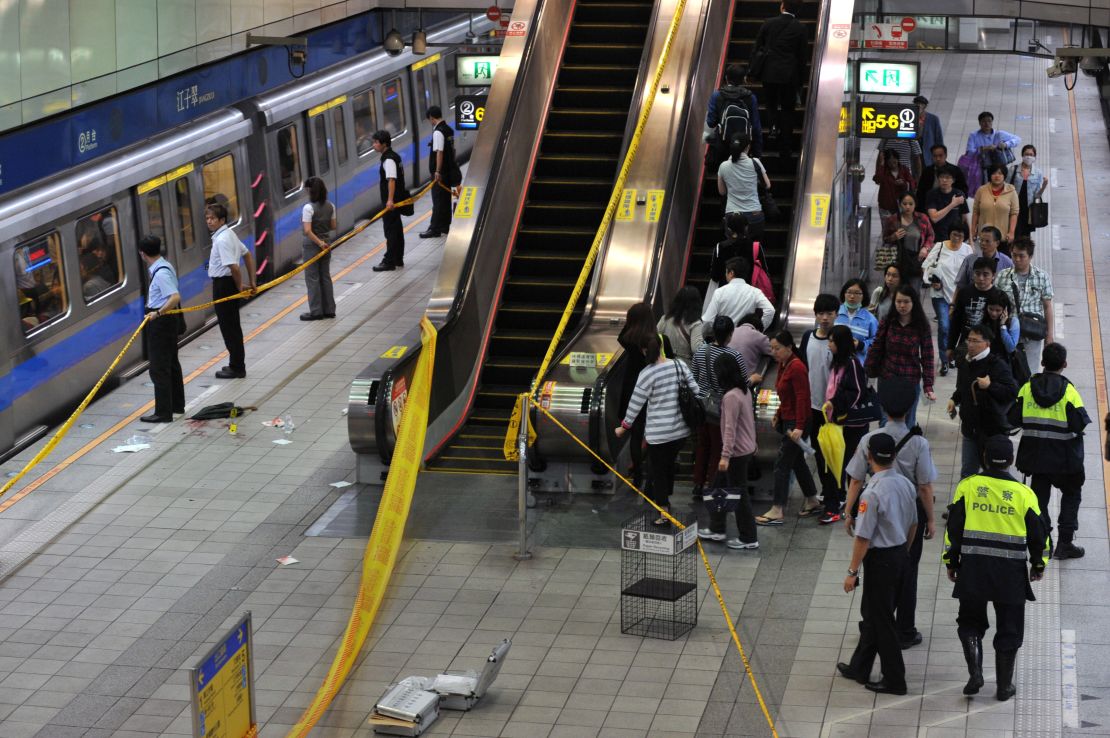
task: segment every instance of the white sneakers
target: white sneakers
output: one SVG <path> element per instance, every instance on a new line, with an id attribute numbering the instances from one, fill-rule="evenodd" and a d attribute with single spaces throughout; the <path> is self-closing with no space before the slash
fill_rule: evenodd
<path id="1" fill-rule="evenodd" d="M 717 541 L 717 542 L 724 541 L 726 546 L 731 549 L 738 550 L 753 550 L 759 548 L 759 542 L 746 542 L 742 541 L 738 538 L 727 538 L 726 533 L 716 533 L 708 528 L 699 528 L 697 532 L 698 537 L 704 540 Z"/>

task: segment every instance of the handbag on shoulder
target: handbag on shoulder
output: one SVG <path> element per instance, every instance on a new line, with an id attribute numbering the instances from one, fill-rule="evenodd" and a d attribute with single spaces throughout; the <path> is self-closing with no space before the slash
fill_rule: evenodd
<path id="1" fill-rule="evenodd" d="M 1039 341 L 1044 340 L 1047 335 L 1047 322 L 1045 317 L 1041 314 L 1020 310 L 1020 299 L 1016 284 L 1012 279 L 1010 288 L 1014 298 L 1014 305 L 1019 319 L 1020 335 L 1022 340 Z"/>
<path id="2" fill-rule="evenodd" d="M 684 421 L 691 430 L 695 430 L 706 422 L 706 411 L 702 401 L 689 387 L 684 380 L 683 373 L 679 366 L 678 360 L 674 360 L 675 369 L 678 387 L 678 404 Z M 718 419 L 719 417 L 719 405 L 718 407 Z"/>

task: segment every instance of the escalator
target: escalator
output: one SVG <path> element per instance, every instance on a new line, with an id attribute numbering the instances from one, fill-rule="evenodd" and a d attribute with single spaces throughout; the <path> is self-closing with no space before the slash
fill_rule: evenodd
<path id="1" fill-rule="evenodd" d="M 516 396 L 529 388 L 572 291 L 602 217 L 617 174 L 635 88 L 653 9 L 653 0 L 578 0 L 556 79 L 556 84 L 513 244 L 513 250 L 469 415 L 458 431 L 425 467 L 430 471 L 512 474 L 517 466 L 503 457 L 504 434 Z M 583 308 L 579 305 L 572 326 Z"/>
<path id="2" fill-rule="evenodd" d="M 782 215 L 775 221 L 767 222 L 762 244 L 767 262 L 766 267 L 774 285 L 776 298 L 782 299 L 795 214 L 793 210 L 797 185 L 799 156 L 797 150 L 790 157 L 782 157 L 770 152 L 766 135 L 771 126 L 761 84 L 755 80 L 744 84 L 755 93 L 760 103 L 760 117 L 764 132 L 764 154 L 761 159 L 772 182 L 772 193 Z M 718 194 L 716 171 L 706 168 L 697 213 L 697 219 L 687 272 L 687 283 L 696 286 L 704 292 L 707 286 L 714 247 L 723 238 L 722 223 L 724 198 Z M 780 0 L 738 0 L 735 5 L 725 65 L 736 63 L 747 64 L 756 37 L 763 22 L 779 13 Z M 816 31 L 817 3 L 804 3 L 798 17 L 807 29 L 811 59 Z M 806 76 L 800 89 L 801 111 L 797 114 L 793 142 L 803 141 L 808 118 L 805 102 L 809 90 Z"/>

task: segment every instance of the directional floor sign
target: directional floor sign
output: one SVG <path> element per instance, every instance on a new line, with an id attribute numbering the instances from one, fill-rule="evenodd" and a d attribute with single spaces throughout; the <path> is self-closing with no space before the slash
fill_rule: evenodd
<path id="1" fill-rule="evenodd" d="M 919 62 L 892 62 L 869 60 L 859 60 L 858 65 L 858 92 L 862 94 L 881 94 L 907 96 L 918 95 Z"/>
<path id="2" fill-rule="evenodd" d="M 190 673 L 193 710 L 193 727 L 195 738 L 243 738 L 257 734 L 254 709 L 251 616 L 248 611 L 242 618 Z"/>
<path id="3" fill-rule="evenodd" d="M 904 104 L 890 103 L 859 103 L 857 107 L 857 117 L 854 128 L 854 135 L 869 139 L 918 138 L 918 113 L 916 105 L 909 103 Z M 845 104 L 841 109 L 840 128 L 840 135 L 848 135 L 849 106 Z"/>

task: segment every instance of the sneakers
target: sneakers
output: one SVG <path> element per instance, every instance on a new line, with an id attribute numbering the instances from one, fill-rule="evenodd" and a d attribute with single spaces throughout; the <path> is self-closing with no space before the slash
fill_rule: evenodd
<path id="1" fill-rule="evenodd" d="M 718 541 L 724 541 L 727 537 L 725 533 L 716 533 L 708 528 L 699 528 L 697 532 L 698 537 L 705 540 Z"/>
<path id="2" fill-rule="evenodd" d="M 737 538 L 731 538 L 726 541 L 727 548 L 737 550 L 754 550 L 759 548 L 759 544 L 757 541 L 749 542 L 744 542 Z"/>
<path id="3" fill-rule="evenodd" d="M 942 362 L 939 369 L 939 376 L 943 377 L 947 376 L 949 372 L 949 368 L 947 362 Z"/>
<path id="4" fill-rule="evenodd" d="M 842 519 L 842 515 L 838 512 L 830 512 L 826 511 L 818 521 L 820 525 L 828 525 L 839 521 Z"/>

